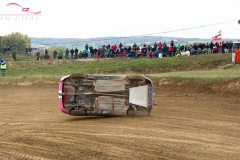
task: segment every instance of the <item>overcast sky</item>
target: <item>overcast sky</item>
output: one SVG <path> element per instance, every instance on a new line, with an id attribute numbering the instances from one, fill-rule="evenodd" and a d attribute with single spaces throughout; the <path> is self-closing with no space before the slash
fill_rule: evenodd
<path id="1" fill-rule="evenodd" d="M 225 24 L 191 30 L 155 35 L 158 36 L 171 36 L 180 37 L 203 38 L 210 38 L 218 34 L 219 31 L 222 30 L 222 38 L 235 38 L 240 39 L 240 26 L 237 22 L 237 19 L 240 19 L 240 0 L 181 0 L 95 0 L 60 0 L 56 1 L 50 0 L 0 0 L 0 14 L 30 14 L 22 12 L 20 7 L 14 6 L 7 7 L 6 4 L 11 3 L 17 3 L 25 8 L 30 8 L 30 11 L 35 12 L 42 11 L 42 16 L 34 17 L 38 19 L 33 21 L 27 20 L 21 20 L 19 17 L 17 21 L 15 16 L 0 16 L 0 36 L 6 35 L 12 32 L 20 32 L 32 37 L 74 38 L 89 38 L 96 37 L 119 36 L 127 36 L 142 35 L 146 34 L 199 26 L 232 20 L 236 20 L 236 21 Z"/>

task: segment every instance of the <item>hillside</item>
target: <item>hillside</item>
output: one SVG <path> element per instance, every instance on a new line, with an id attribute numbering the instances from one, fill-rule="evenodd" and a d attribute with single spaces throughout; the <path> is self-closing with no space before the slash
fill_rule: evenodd
<path id="1" fill-rule="evenodd" d="M 157 59 L 141 58 L 140 59 L 134 58 L 133 59 L 129 58 L 100 59 L 90 59 L 68 60 L 46 60 L 36 61 L 36 57 L 29 57 L 21 56 L 17 58 L 19 60 L 16 62 L 12 61 L 12 57 L 3 57 L 7 63 L 7 69 L 5 78 L 23 78 L 40 77 L 59 78 L 66 75 L 77 72 L 89 74 L 146 74 L 154 74 L 170 72 L 179 71 L 204 70 L 216 69 L 227 64 L 231 63 L 231 53 L 225 54 L 219 54 L 203 55 L 184 57 L 170 57 L 161 59 Z"/>

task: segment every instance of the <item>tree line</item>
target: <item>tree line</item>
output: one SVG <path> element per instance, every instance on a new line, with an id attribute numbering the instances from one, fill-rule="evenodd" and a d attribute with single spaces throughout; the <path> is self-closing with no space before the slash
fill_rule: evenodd
<path id="1" fill-rule="evenodd" d="M 0 52 L 1 54 L 4 49 L 4 47 L 8 47 L 9 46 L 11 50 L 15 50 L 16 52 L 20 51 L 24 51 L 26 47 L 27 46 L 31 46 L 31 38 L 28 37 L 28 35 L 22 34 L 18 32 L 14 32 L 12 33 L 4 36 L 0 36 Z"/>

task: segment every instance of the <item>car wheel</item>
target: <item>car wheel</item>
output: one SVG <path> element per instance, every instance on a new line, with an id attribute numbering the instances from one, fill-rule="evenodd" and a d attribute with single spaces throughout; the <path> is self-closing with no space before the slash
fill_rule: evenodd
<path id="1" fill-rule="evenodd" d="M 132 75 L 128 76 L 129 81 L 130 80 L 137 81 L 143 81 L 144 79 L 144 77 L 137 75 Z"/>
<path id="2" fill-rule="evenodd" d="M 75 73 L 70 75 L 72 76 L 70 77 L 75 78 L 86 78 L 86 74 L 79 73 Z"/>

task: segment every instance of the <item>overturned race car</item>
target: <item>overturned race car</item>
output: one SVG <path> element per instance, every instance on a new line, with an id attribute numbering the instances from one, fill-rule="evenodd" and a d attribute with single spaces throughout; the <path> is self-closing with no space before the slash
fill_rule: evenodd
<path id="1" fill-rule="evenodd" d="M 154 106 L 154 97 L 155 95 L 153 82 L 149 78 L 136 75 L 125 76 L 109 75 L 94 75 L 86 74 L 76 73 L 62 78 L 59 85 L 59 102 L 60 108 L 62 112 L 74 116 L 141 116 L 150 114 Z"/>

